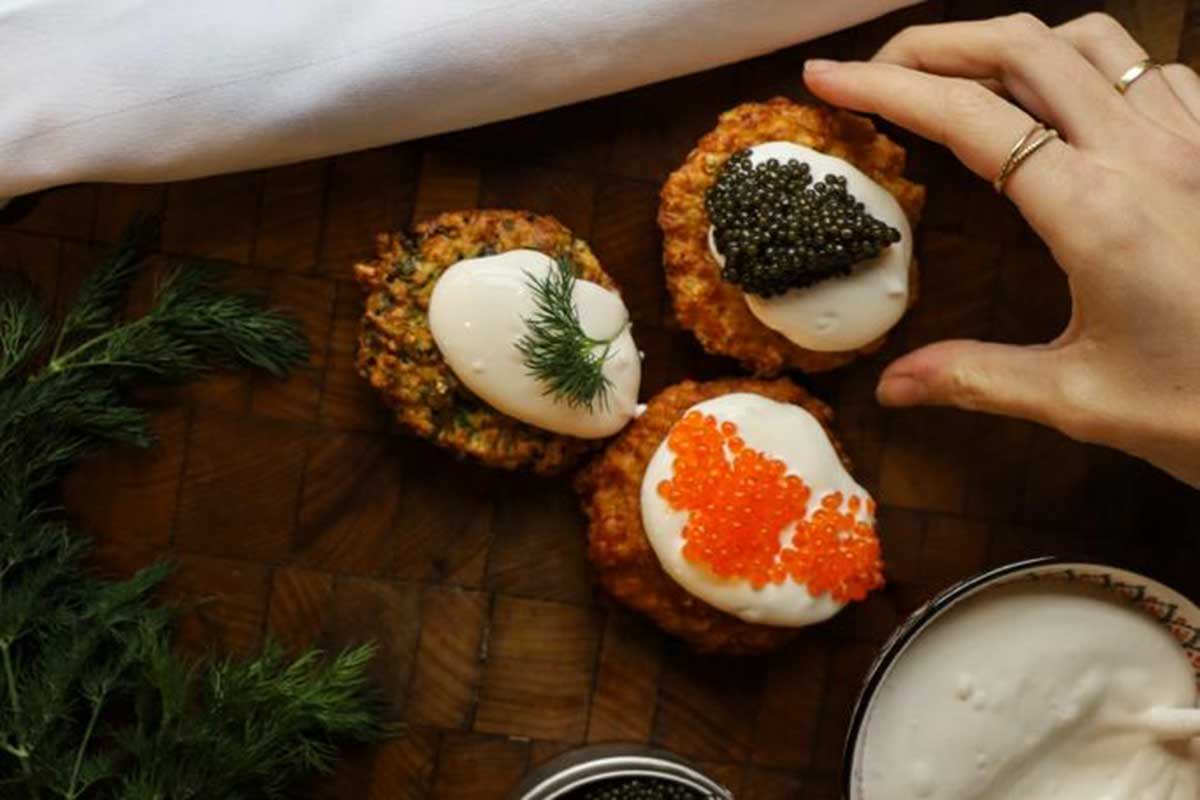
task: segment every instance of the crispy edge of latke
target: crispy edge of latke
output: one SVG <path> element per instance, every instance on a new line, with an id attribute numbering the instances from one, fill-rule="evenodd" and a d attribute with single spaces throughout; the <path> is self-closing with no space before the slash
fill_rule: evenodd
<path id="1" fill-rule="evenodd" d="M 802 348 L 758 320 L 746 305 L 741 289 L 723 280 L 719 266 L 708 251 L 707 233 L 710 225 L 703 198 L 726 159 L 741 149 L 772 140 L 792 141 L 849 161 L 894 195 L 915 231 L 924 203 L 925 188 L 904 178 L 905 150 L 877 131 L 869 118 L 819 105 L 803 105 L 778 96 L 764 103 L 746 103 L 722 113 L 715 128 L 701 138 L 682 166 L 669 175 L 660 192 L 658 224 L 663 234 L 663 265 L 674 312 L 681 326 L 692 331 L 709 353 L 733 357 L 757 375 L 767 377 L 792 368 L 814 373 L 839 367 L 881 348 L 887 335 L 855 351 L 821 352 Z M 910 266 L 910 309 L 917 297 L 918 271 L 915 256 Z"/>
<path id="2" fill-rule="evenodd" d="M 797 636 L 801 629 L 749 623 L 711 606 L 687 592 L 664 571 L 648 539 L 642 521 L 640 495 L 646 467 L 674 424 L 695 404 L 730 393 L 749 392 L 805 408 L 821 423 L 842 462 L 850 469 L 850 461 L 831 428 L 833 413 L 827 405 L 788 379 L 731 378 L 707 382 L 685 381 L 663 390 L 647 403 L 646 410 L 580 472 L 574 483 L 587 519 L 588 554 L 596 579 L 616 601 L 647 616 L 663 630 L 686 641 L 700 651 L 739 655 L 763 654 L 779 648 Z"/>

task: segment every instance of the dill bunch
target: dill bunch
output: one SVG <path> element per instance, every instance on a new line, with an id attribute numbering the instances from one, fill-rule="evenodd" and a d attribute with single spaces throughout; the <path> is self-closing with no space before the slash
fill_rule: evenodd
<path id="1" fill-rule="evenodd" d="M 134 320 L 120 318 L 128 288 L 145 262 L 144 253 L 157 227 L 143 222 L 88 276 L 69 310 L 57 323 L 44 311 L 27 280 L 0 272 L 0 797 L 81 800 L 253 800 L 282 797 L 303 776 L 332 769 L 340 742 L 376 740 L 382 733 L 375 695 L 365 674 L 373 649 L 366 645 L 324 658 L 314 649 L 290 659 L 272 642 L 248 660 L 184 660 L 171 647 L 174 611 L 152 603 L 152 594 L 170 572 L 166 565 L 152 566 L 123 581 L 101 580 L 86 571 L 87 537 L 71 530 L 47 503 L 51 489 L 75 459 L 107 443 L 147 447 L 153 442 L 145 413 L 129 402 L 125 389 L 136 380 L 180 381 L 216 366 L 252 366 L 280 376 L 306 356 L 307 344 L 295 322 L 248 297 L 220 292 L 213 268 L 175 267 L 158 285 L 150 311 Z"/>
<path id="2" fill-rule="evenodd" d="M 528 276 L 528 284 L 535 297 L 535 312 L 525 320 L 528 331 L 516 344 L 528 373 L 545 385 L 545 392 L 573 407 L 591 410 L 607 408 L 612 382 L 603 372 L 603 367 L 610 357 L 613 343 L 621 331 L 607 339 L 592 339 L 583 329 L 573 296 L 576 277 L 574 268 L 567 258 L 558 258 L 555 269 L 550 270 L 542 277 Z"/>

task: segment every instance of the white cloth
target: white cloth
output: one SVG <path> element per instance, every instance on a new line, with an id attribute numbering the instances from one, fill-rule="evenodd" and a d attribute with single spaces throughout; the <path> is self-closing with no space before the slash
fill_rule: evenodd
<path id="1" fill-rule="evenodd" d="M 143 182 L 178 179 L 298 161 L 512 117 L 753 56 L 866 20 L 912 0 L 347 0 L 0 0 L 0 198 L 77 181 Z"/>

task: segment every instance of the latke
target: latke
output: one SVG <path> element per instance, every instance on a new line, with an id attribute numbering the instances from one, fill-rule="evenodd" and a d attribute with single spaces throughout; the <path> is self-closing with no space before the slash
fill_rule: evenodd
<path id="1" fill-rule="evenodd" d="M 652 457 L 675 423 L 695 404 L 730 393 L 747 392 L 803 407 L 823 425 L 841 460 L 849 466 L 847 457 L 829 429 L 833 416 L 830 408 L 787 379 L 763 380 L 744 378 L 699 383 L 688 380 L 663 390 L 648 403 L 645 413 L 632 422 L 607 448 L 581 471 L 574 482 L 588 520 L 589 556 L 599 583 L 619 602 L 650 617 L 662 629 L 691 643 L 701 651 L 741 654 L 764 653 L 778 648 L 796 636 L 800 629 L 748 623 L 711 606 L 687 592 L 663 570 L 643 527 L 640 498 L 643 476 Z"/>
<path id="2" fill-rule="evenodd" d="M 570 468 L 599 443 L 546 431 L 503 414 L 473 395 L 445 362 L 433 338 L 427 313 L 433 288 L 441 274 L 457 261 L 522 248 L 537 250 L 554 257 L 568 257 L 577 267 L 580 277 L 616 291 L 615 283 L 602 269 L 590 248 L 553 217 L 513 210 L 468 210 L 445 213 L 415 225 L 410 233 L 389 233 L 378 236 L 376 259 L 355 265 L 355 275 L 367 294 L 356 362 L 358 371 L 382 397 L 403 429 L 489 465 L 508 469 L 529 468 L 540 474 L 556 474 Z"/>
<path id="3" fill-rule="evenodd" d="M 924 203 L 924 188 L 903 178 L 905 151 L 875 129 L 870 119 L 824 106 L 801 105 L 779 96 L 765 103 L 744 103 L 722 114 L 715 129 L 702 137 L 682 166 L 670 175 L 661 190 L 658 223 L 664 235 L 663 258 L 667 285 L 679 324 L 692 331 L 705 349 L 711 353 L 733 357 L 757 375 L 770 376 L 789 368 L 812 372 L 834 369 L 882 346 L 884 337 L 854 351 L 822 352 L 802 348 L 758 320 L 747 306 L 741 288 L 724 280 L 708 245 L 709 218 L 705 209 L 705 195 L 724 163 L 735 152 L 769 141 L 791 141 L 845 160 L 889 191 L 897 200 L 914 230 Z M 910 268 L 910 307 L 916 296 L 917 272 L 915 258 Z"/>

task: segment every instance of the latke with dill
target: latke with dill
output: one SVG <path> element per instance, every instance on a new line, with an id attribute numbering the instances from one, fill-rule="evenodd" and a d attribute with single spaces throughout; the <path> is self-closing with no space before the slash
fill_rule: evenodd
<path id="1" fill-rule="evenodd" d="M 616 285 L 603 270 L 588 246 L 552 217 L 514 210 L 466 210 L 446 213 L 417 224 L 410 231 L 382 234 L 377 239 L 377 258 L 355 265 L 355 275 L 367 294 L 357 356 L 357 370 L 382 397 L 402 429 L 488 465 L 509 469 L 528 468 L 541 475 L 563 472 L 597 446 L 597 442 L 545 430 L 507 416 L 472 393 L 449 366 L 434 338 L 428 314 L 434 287 L 448 268 L 461 261 L 526 248 L 573 264 L 580 278 L 614 291 Z"/>

